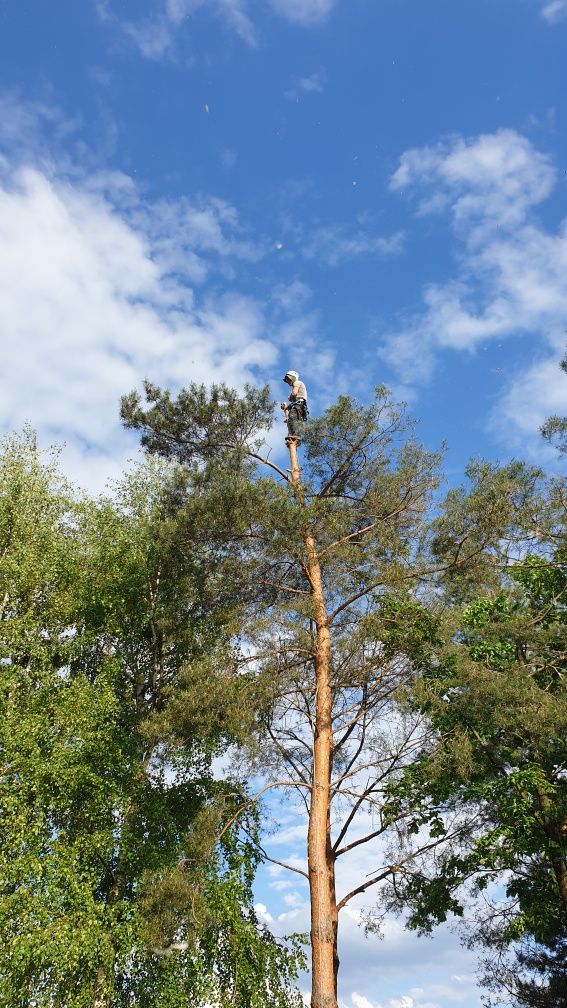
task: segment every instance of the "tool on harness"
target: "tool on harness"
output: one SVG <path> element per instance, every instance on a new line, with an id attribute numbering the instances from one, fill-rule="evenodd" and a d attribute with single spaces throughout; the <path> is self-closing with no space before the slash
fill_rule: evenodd
<path id="1" fill-rule="evenodd" d="M 306 400 L 303 399 L 299 399 L 291 403 L 281 403 L 280 408 L 287 413 L 295 411 L 301 420 L 306 421 L 309 415 L 309 411 L 307 405 Z"/>

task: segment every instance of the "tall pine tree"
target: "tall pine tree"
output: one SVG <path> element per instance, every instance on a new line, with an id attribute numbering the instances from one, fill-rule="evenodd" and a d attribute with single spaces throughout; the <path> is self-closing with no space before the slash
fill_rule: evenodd
<path id="1" fill-rule="evenodd" d="M 146 382 L 144 403 L 135 392 L 123 399 L 122 412 L 126 425 L 141 431 L 146 450 L 174 459 L 195 476 L 207 505 L 211 542 L 225 541 L 227 550 L 238 552 L 235 592 L 243 598 L 241 637 L 247 648 L 240 663 L 242 685 L 255 683 L 264 701 L 257 709 L 257 767 L 264 773 L 267 787 L 295 790 L 306 811 L 306 867 L 286 866 L 306 877 L 311 894 L 312 1008 L 337 1008 L 339 913 L 351 900 L 396 876 L 444 838 L 438 820 L 427 836 L 405 828 L 416 816 L 405 806 L 395 815 L 388 789 L 433 742 L 429 720 L 417 709 L 401 708 L 396 698 L 436 660 L 438 622 L 425 603 L 423 586 L 451 569 L 471 577 L 472 566 L 490 569 L 490 553 L 514 518 L 523 475 L 513 469 L 472 475 L 472 484 L 458 521 L 444 531 L 430 529 L 429 512 L 438 483 L 438 456 L 421 448 L 412 438 L 407 419 L 380 388 L 372 405 L 363 406 L 344 396 L 306 428 L 300 467 L 295 442 L 290 444 L 290 470 L 279 467 L 262 449 L 262 438 L 274 415 L 266 390 L 245 389 L 242 396 L 224 387 L 192 386 L 175 397 Z M 368 850 L 368 870 L 352 890 L 337 894 L 335 874 L 337 861 L 372 843 Z"/>

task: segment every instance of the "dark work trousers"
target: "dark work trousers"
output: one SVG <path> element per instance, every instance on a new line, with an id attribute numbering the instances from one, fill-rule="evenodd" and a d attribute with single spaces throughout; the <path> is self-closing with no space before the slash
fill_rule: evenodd
<path id="1" fill-rule="evenodd" d="M 299 400 L 290 404 L 287 409 L 286 416 L 288 435 L 300 441 L 302 429 L 304 422 L 304 400 Z"/>

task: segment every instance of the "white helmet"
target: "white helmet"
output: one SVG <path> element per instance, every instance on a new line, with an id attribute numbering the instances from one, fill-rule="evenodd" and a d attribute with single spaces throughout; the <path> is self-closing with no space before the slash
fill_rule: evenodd
<path id="1" fill-rule="evenodd" d="M 293 385 L 298 380 L 299 376 L 296 371 L 291 370 L 287 371 L 283 379 L 286 383 Z"/>

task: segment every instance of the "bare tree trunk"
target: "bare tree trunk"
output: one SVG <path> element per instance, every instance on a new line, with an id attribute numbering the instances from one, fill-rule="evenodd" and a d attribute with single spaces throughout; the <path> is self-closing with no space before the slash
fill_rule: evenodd
<path id="1" fill-rule="evenodd" d="M 316 633 L 315 672 L 315 729 L 314 733 L 312 787 L 309 811 L 308 846 L 308 865 L 311 917 L 312 987 L 311 1008 L 337 1008 L 337 930 L 338 918 L 335 889 L 335 867 L 330 835 L 330 821 L 331 799 L 330 787 L 333 753 L 331 668 L 331 638 L 320 566 L 313 536 L 307 525 L 303 534 L 306 570 L 310 584 Z M 289 444 L 292 481 L 297 502 L 302 505 L 303 499 L 297 455 L 297 443 L 290 439 Z"/>

